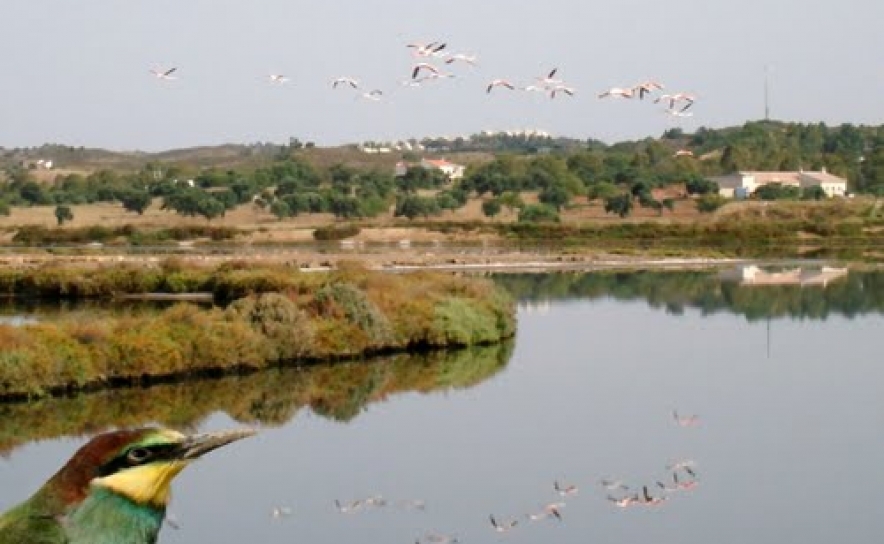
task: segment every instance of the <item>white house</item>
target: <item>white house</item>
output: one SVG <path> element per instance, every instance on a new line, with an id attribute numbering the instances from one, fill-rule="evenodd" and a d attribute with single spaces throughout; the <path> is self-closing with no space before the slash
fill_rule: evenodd
<path id="1" fill-rule="evenodd" d="M 719 186 L 721 196 L 732 198 L 746 198 L 750 196 L 761 186 L 775 183 L 787 186 L 802 188 L 820 186 L 828 197 L 842 197 L 847 195 L 847 180 L 829 173 L 824 168 L 820 171 L 797 171 L 777 172 L 743 171 L 724 176 L 720 176 L 712 178 Z"/>
<path id="2" fill-rule="evenodd" d="M 396 164 L 394 172 L 395 176 L 404 176 L 410 166 L 419 166 L 426 169 L 432 169 L 439 170 L 448 177 L 449 181 L 462 178 L 465 170 L 464 166 L 442 159 L 424 159 L 417 165 L 411 164 L 401 161 Z"/>
<path id="3" fill-rule="evenodd" d="M 464 166 L 442 159 L 435 160 L 433 159 L 423 159 L 421 162 L 421 166 L 426 169 L 436 169 L 441 171 L 451 180 L 459 179 L 463 177 L 465 169 Z"/>

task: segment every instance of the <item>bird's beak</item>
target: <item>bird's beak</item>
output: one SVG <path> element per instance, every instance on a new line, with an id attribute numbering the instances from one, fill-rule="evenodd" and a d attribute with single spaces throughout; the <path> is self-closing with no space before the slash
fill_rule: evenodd
<path id="1" fill-rule="evenodd" d="M 179 458 L 183 460 L 191 460 L 196 459 L 209 452 L 238 440 L 252 436 L 257 432 L 252 429 L 239 429 L 194 435 L 187 438 L 181 445 Z"/>

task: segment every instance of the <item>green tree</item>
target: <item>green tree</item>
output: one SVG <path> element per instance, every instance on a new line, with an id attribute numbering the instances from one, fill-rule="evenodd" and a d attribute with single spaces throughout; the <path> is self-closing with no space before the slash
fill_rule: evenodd
<path id="1" fill-rule="evenodd" d="M 553 183 L 542 189 L 538 196 L 541 203 L 549 205 L 556 209 L 557 212 L 569 202 L 571 197 L 568 191 L 559 183 Z"/>
<path id="2" fill-rule="evenodd" d="M 500 204 L 511 212 L 522 208 L 526 205 L 518 192 L 508 191 L 501 194 L 498 198 Z"/>
<path id="3" fill-rule="evenodd" d="M 405 217 L 411 220 L 419 216 L 427 217 L 438 214 L 440 211 L 438 204 L 434 198 L 426 198 L 415 195 L 407 194 L 398 199 L 394 213 L 394 217 Z"/>
<path id="4" fill-rule="evenodd" d="M 694 195 L 701 195 L 719 192 L 719 187 L 717 183 L 702 177 L 697 176 L 691 178 L 686 182 L 685 187 L 688 193 Z"/>
<path id="5" fill-rule="evenodd" d="M 220 216 L 223 216 L 226 210 L 224 204 L 212 197 L 207 196 L 198 202 L 197 209 L 197 213 L 202 216 L 208 221 Z"/>
<path id="6" fill-rule="evenodd" d="M 587 191 L 587 197 L 589 200 L 606 199 L 619 193 L 620 191 L 617 186 L 612 183 L 603 181 L 590 185 Z"/>
<path id="7" fill-rule="evenodd" d="M 560 219 L 558 214 L 555 208 L 546 204 L 528 204 L 519 211 L 518 222 L 558 222 Z"/>
<path id="8" fill-rule="evenodd" d="M 51 203 L 51 199 L 41 184 L 33 181 L 27 181 L 19 188 L 19 193 L 22 199 L 29 205 L 45 205 Z"/>
<path id="9" fill-rule="evenodd" d="M 72 211 L 70 207 L 66 205 L 60 205 L 55 208 L 54 214 L 57 220 L 58 226 L 62 226 L 64 222 L 73 220 L 74 216 Z"/>
<path id="10" fill-rule="evenodd" d="M 622 219 L 631 213 L 633 206 L 633 199 L 631 194 L 625 193 L 622 193 L 610 196 L 604 199 L 604 208 L 606 213 L 613 213 L 619 215 Z"/>
<path id="11" fill-rule="evenodd" d="M 143 215 L 144 211 L 150 206 L 152 199 L 150 194 L 146 191 L 132 190 L 121 193 L 117 196 L 126 211 L 134 212 L 139 215 Z"/>
<path id="12" fill-rule="evenodd" d="M 290 207 L 285 200 L 278 199 L 274 200 L 270 207 L 270 212 L 280 220 L 287 218 L 292 216 L 292 211 Z"/>
<path id="13" fill-rule="evenodd" d="M 492 199 L 487 199 L 482 202 L 482 208 L 483 214 L 487 217 L 492 218 L 496 216 L 501 212 L 502 208 L 501 202 L 497 197 Z"/>

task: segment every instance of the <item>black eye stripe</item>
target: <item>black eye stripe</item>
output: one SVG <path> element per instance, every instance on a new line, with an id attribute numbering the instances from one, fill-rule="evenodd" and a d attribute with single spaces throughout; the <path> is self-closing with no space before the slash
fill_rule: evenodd
<path id="1" fill-rule="evenodd" d="M 154 446 L 138 446 L 126 449 L 110 461 L 102 466 L 98 469 L 98 477 L 105 477 L 125 469 L 153 462 L 159 460 L 171 458 L 178 447 L 177 445 L 158 445 Z"/>

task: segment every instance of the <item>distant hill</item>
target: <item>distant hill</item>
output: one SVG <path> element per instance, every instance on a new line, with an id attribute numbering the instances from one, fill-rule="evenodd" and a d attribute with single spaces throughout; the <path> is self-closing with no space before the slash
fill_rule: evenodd
<path id="1" fill-rule="evenodd" d="M 775 121 L 751 121 L 741 126 L 713 129 L 702 127 L 690 134 L 678 128 L 669 129 L 659 137 L 608 144 L 593 139 L 581 140 L 531 131 L 486 133 L 454 138 L 429 137 L 405 142 L 375 142 L 320 148 L 293 138 L 286 144 L 264 143 L 234 144 L 171 150 L 156 153 L 116 151 L 50 144 L 34 148 L 0 149 L 0 168 L 27 166 L 39 160 L 52 159 L 55 168 L 86 172 L 99 170 L 138 171 L 151 164 L 174 166 L 187 171 L 210 169 L 248 171 L 296 153 L 321 169 L 340 164 L 360 169 L 390 170 L 398 160 L 416 161 L 424 157 L 444 157 L 467 165 L 488 160 L 502 153 L 518 155 L 571 155 L 589 152 L 605 162 L 630 162 L 637 168 L 647 168 L 677 150 L 689 151 L 696 160 L 695 173 L 706 176 L 742 170 L 817 170 L 821 168 L 848 179 L 857 191 L 884 192 L 884 126 L 806 124 Z"/>

